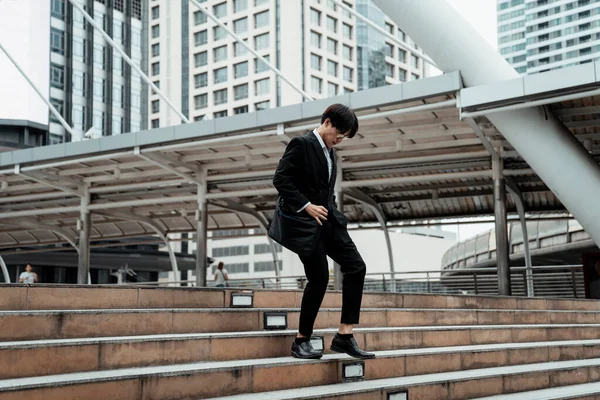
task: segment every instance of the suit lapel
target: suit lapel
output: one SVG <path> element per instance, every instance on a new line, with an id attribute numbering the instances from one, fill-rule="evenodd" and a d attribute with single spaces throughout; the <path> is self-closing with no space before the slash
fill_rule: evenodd
<path id="1" fill-rule="evenodd" d="M 336 167 L 337 161 L 337 156 L 335 148 L 331 149 L 332 167 L 332 173 L 330 181 L 330 188 L 334 186 L 336 178 L 337 178 L 337 165 Z"/>
<path id="2" fill-rule="evenodd" d="M 318 140 L 312 131 L 308 132 L 308 137 L 313 146 L 313 147 L 316 152 L 318 158 L 321 165 L 319 169 L 321 171 L 322 179 L 323 177 L 326 183 L 328 180 L 328 164 L 323 150 Z"/>

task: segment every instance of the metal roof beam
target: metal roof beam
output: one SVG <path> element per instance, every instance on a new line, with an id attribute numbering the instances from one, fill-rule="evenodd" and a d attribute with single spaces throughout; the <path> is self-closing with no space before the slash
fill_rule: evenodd
<path id="1" fill-rule="evenodd" d="M 43 172 L 24 172 L 20 169 L 20 165 L 18 163 L 15 167 L 15 174 L 20 175 L 43 185 L 77 196 L 83 196 L 82 183 L 68 178 L 61 177 Z M 65 183 L 76 187 L 76 189 L 65 185 Z"/>

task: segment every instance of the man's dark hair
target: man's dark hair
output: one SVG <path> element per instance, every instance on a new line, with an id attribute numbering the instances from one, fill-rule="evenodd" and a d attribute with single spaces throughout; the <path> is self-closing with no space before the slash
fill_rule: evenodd
<path id="1" fill-rule="evenodd" d="M 332 104 L 323 112 L 321 119 L 321 125 L 329 118 L 333 127 L 334 127 L 341 133 L 349 132 L 347 136 L 349 138 L 354 137 L 358 130 L 359 125 L 357 117 L 352 109 L 342 104 Z"/>

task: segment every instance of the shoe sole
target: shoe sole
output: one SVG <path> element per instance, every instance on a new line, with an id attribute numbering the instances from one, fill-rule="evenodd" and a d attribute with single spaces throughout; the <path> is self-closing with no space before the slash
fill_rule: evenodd
<path id="1" fill-rule="evenodd" d="M 351 354 L 344 349 L 340 347 L 333 345 L 331 345 L 330 350 L 331 350 L 338 353 L 344 353 L 354 358 L 361 359 L 374 359 L 375 357 L 375 355 L 371 356 L 360 356 L 352 354 Z"/>
<path id="2" fill-rule="evenodd" d="M 292 356 L 299 359 L 318 359 L 322 358 L 322 354 L 318 354 L 313 356 L 301 356 L 294 352 L 292 352 Z"/>

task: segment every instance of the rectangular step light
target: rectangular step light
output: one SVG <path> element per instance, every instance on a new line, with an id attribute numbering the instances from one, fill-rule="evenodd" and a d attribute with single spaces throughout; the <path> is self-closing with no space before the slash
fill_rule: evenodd
<path id="1" fill-rule="evenodd" d="M 311 344 L 314 349 L 318 351 L 323 351 L 324 349 L 324 337 L 322 336 L 312 336 L 310 339 Z"/>
<path id="2" fill-rule="evenodd" d="M 359 361 L 355 362 L 342 362 L 342 383 L 360 381 L 364 379 L 364 370 L 365 370 L 363 361 Z"/>
<path id="3" fill-rule="evenodd" d="M 408 392 L 406 391 L 397 391 L 395 392 L 388 392 L 387 395 L 387 400 L 408 400 Z"/>
<path id="4" fill-rule="evenodd" d="M 287 329 L 287 312 L 264 312 L 264 330 L 282 330 Z"/>
<path id="5" fill-rule="evenodd" d="M 232 292 L 230 300 L 230 308 L 253 308 L 253 292 L 249 291 L 244 291 L 242 292 Z"/>

